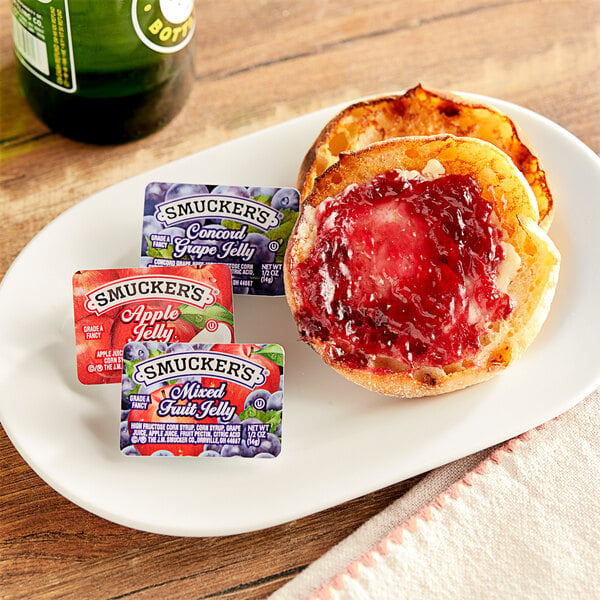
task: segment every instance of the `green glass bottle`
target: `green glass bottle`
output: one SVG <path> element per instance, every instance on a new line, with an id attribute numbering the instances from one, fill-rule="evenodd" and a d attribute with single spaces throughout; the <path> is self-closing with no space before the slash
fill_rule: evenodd
<path id="1" fill-rule="evenodd" d="M 191 87 L 192 75 L 191 41 L 194 30 L 194 0 L 12 0 L 13 39 L 21 87 L 28 102 L 38 117 L 56 132 L 80 141 L 99 144 L 112 144 L 137 139 L 155 131 L 171 120 L 182 107 Z"/>

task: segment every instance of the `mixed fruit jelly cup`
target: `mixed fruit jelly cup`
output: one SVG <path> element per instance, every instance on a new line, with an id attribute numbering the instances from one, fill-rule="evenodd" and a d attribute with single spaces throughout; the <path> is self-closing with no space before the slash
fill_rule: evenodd
<path id="1" fill-rule="evenodd" d="M 120 445 L 122 453 L 127 456 L 165 456 L 275 458 L 281 451 L 283 403 L 284 353 L 279 344 L 227 344 L 130 342 L 125 346 L 122 379 Z"/>

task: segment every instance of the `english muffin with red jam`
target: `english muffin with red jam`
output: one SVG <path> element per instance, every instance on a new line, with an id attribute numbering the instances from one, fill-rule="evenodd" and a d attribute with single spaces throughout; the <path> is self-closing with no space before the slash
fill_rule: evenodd
<path id="1" fill-rule="evenodd" d="M 303 205 L 287 250 L 284 267 L 287 298 L 301 336 L 332 368 L 359 385 L 383 394 L 404 397 L 428 396 L 463 388 L 486 380 L 507 368 L 533 342 L 547 316 L 558 280 L 560 255 L 540 225 L 537 201 L 524 177 L 504 151 L 481 139 L 441 135 L 398 138 L 373 144 L 364 149 L 342 155 L 318 179 Z"/>

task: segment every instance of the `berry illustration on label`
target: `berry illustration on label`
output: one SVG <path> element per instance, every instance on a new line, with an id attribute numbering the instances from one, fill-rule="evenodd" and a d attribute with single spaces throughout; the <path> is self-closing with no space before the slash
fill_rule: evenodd
<path id="1" fill-rule="evenodd" d="M 281 453 L 283 402 L 284 356 L 282 347 L 277 344 L 217 344 L 187 343 L 165 344 L 132 342 L 125 345 L 123 356 L 122 393 L 120 440 L 121 451 L 128 456 L 176 456 L 274 458 Z"/>
<path id="2" fill-rule="evenodd" d="M 85 384 L 120 383 L 123 353 L 126 344 L 148 342 L 155 344 L 198 342 L 233 342 L 233 308 L 231 274 L 226 265 L 205 265 L 201 266 L 93 270 L 77 272 L 73 278 L 73 289 L 78 379 Z M 131 346 L 129 351 L 134 352 L 136 347 L 141 353 L 140 346 Z"/>
<path id="3" fill-rule="evenodd" d="M 297 220 L 299 207 L 299 192 L 293 188 L 258 187 L 152 182 L 146 188 L 141 251 L 141 266 L 219 263 L 228 265 L 232 272 L 233 288 L 235 294 L 268 295 L 284 295 L 283 260 L 289 237 Z"/>

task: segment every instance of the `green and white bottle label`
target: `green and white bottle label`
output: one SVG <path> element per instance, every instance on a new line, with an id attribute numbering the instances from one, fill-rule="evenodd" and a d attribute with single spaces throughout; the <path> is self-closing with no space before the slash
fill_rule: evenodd
<path id="1" fill-rule="evenodd" d="M 174 53 L 185 47 L 192 38 L 195 24 L 194 17 L 194 0 L 132 0 L 132 21 L 137 35 L 144 44 L 156 52 L 167 53 Z"/>
<path id="2" fill-rule="evenodd" d="M 72 41 L 69 16 L 68 0 L 40 0 L 26 3 L 21 0 L 12 0 L 12 18 L 15 53 L 19 61 L 33 74 L 55 88 L 71 93 L 77 91 L 77 84 L 74 66 Z"/>

